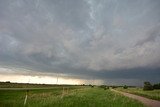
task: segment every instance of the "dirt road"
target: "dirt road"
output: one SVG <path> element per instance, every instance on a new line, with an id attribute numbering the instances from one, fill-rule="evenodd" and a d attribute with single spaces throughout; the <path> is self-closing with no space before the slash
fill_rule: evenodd
<path id="1" fill-rule="evenodd" d="M 110 90 L 124 95 L 125 96 L 135 99 L 141 102 L 145 105 L 149 107 L 160 107 L 160 101 L 150 99 L 140 96 L 128 93 L 119 91 L 112 89 Z"/>

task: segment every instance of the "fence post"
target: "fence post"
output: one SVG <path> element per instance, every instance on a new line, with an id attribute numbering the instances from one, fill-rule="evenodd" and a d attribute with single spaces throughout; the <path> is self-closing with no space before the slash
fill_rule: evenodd
<path id="1" fill-rule="evenodd" d="M 28 91 L 27 89 L 26 94 L 24 101 L 24 107 L 26 104 L 28 95 L 29 89 Z"/>

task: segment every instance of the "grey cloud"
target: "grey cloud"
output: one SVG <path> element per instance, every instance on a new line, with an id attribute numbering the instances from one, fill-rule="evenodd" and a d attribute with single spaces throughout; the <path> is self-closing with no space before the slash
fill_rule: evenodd
<path id="1" fill-rule="evenodd" d="M 75 0 L 64 1 L 54 0 L 44 0 L 46 1 L 38 0 L 33 1 L 31 0 L 2 0 L 0 4 L 0 65 L 3 66 L 31 69 L 31 71 L 35 71 L 55 73 L 61 73 L 74 76 L 90 78 L 94 77 L 98 79 L 104 79 L 109 77 L 114 78 L 127 78 L 137 79 L 143 77 L 143 75 L 147 75 L 144 69 L 136 70 L 131 70 L 137 68 L 144 68 L 146 67 L 151 70 L 150 74 L 155 77 L 154 73 L 159 71 L 153 69 L 159 69 L 160 65 L 160 47 L 159 28 L 160 18 L 159 14 L 160 12 L 159 6 L 160 2 L 157 0 L 153 1 L 149 0 L 139 0 L 133 1 L 127 0 L 123 1 L 113 0 L 102 0 L 98 1 L 92 0 L 81 0 L 83 1 Z M 126 70 L 126 75 L 121 76 L 122 70 L 120 69 Z M 138 77 L 135 76 L 131 77 L 132 73 L 138 73 Z"/>
<path id="2" fill-rule="evenodd" d="M 158 37 L 160 37 L 160 30 L 159 32 L 160 26 L 156 26 L 155 28 L 150 28 L 152 29 L 147 32 L 146 31 L 146 35 L 149 37 L 143 38 L 143 40 L 138 41 L 135 46 L 139 46 L 143 45 L 148 42 L 155 42 Z"/>
<path id="3" fill-rule="evenodd" d="M 45 3 L 47 3 L 47 9 L 51 12 L 55 12 L 55 15 L 54 13 L 53 18 L 55 17 L 59 22 L 67 24 L 67 27 L 69 24 L 71 28 L 72 26 L 72 29 L 76 29 L 80 30 L 86 28 L 87 28 L 86 23 L 89 18 L 87 17 L 89 16 L 88 13 L 89 9 L 87 3 L 86 5 L 86 1 L 82 0 L 83 1 L 75 0 L 63 1 L 55 0 L 51 0 Z"/>

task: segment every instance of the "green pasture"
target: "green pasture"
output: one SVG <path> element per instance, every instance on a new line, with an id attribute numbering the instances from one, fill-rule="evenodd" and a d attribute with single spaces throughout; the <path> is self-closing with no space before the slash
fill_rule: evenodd
<path id="1" fill-rule="evenodd" d="M 113 92 L 108 89 L 109 90 L 105 90 L 101 88 L 96 87 L 92 88 L 88 86 L 70 86 L 66 87 L 62 87 L 45 89 L 30 89 L 28 93 L 28 98 L 25 106 L 28 107 L 143 107 L 145 106 L 141 103 L 137 101 L 121 95 L 117 93 Z M 24 101 L 26 93 L 26 89 L 22 90 L 0 90 L 0 107 L 24 107 Z"/>

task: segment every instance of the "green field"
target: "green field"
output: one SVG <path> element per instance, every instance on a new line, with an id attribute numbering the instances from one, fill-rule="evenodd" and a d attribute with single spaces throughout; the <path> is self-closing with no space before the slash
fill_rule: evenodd
<path id="1" fill-rule="evenodd" d="M 28 99 L 26 105 L 26 107 L 143 107 L 145 106 L 141 103 L 135 100 L 128 98 L 117 93 L 115 93 L 109 90 L 105 90 L 101 88 L 96 87 L 92 88 L 88 86 L 69 86 L 64 88 L 60 87 L 56 87 L 48 89 L 38 89 L 30 90 L 28 94 Z M 24 106 L 24 102 L 26 91 L 27 90 L 18 90 L 14 89 L 16 90 L 0 90 L 0 107 L 22 107 Z"/>
<path id="2" fill-rule="evenodd" d="M 159 100 L 160 102 L 160 90 L 144 91 L 143 90 L 142 88 L 130 88 L 126 89 L 120 88 L 115 89 L 118 90 L 130 93 L 142 96 L 152 99 Z"/>
<path id="3" fill-rule="evenodd" d="M 59 87 L 62 85 L 58 85 L 44 84 L 38 84 L 24 83 L 16 83 L 4 82 L 0 82 L 0 88 L 44 88 L 55 87 L 55 86 Z M 63 86 L 64 86 L 64 85 L 63 84 Z"/>

